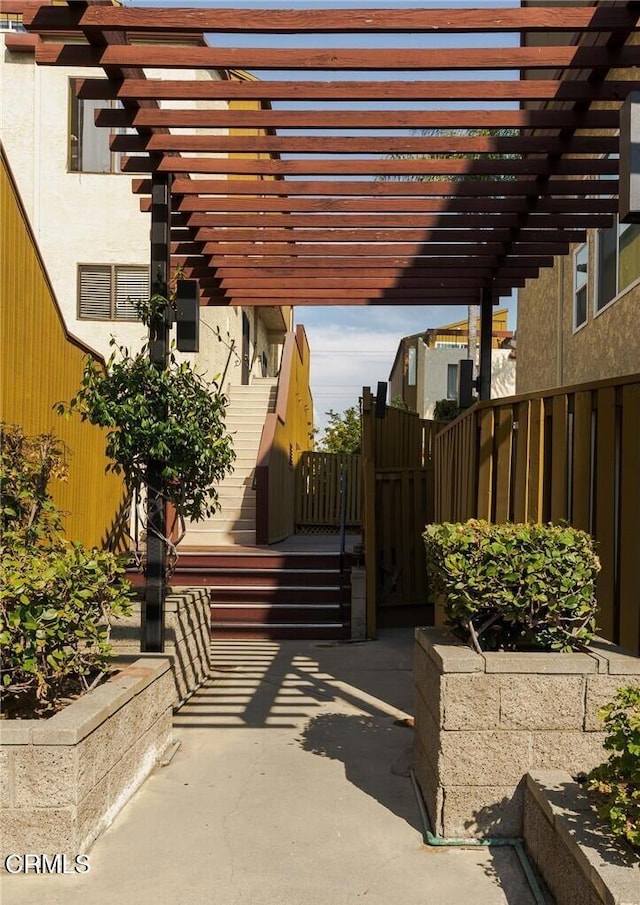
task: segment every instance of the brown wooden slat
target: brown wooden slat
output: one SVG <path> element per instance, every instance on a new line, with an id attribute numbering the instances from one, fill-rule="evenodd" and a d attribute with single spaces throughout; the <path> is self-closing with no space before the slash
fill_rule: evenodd
<path id="1" fill-rule="evenodd" d="M 510 241 L 511 232 L 507 229 L 493 229 L 490 234 L 491 242 L 487 241 L 488 234 L 480 229 L 467 229 L 462 232 L 452 229 L 410 229 L 372 228 L 308 228 L 296 233 L 295 238 L 298 242 L 336 242 L 340 243 L 377 242 L 403 242 L 442 243 L 457 242 L 461 253 L 474 250 L 464 245 L 482 243 L 481 249 L 493 246 L 497 243 Z M 284 228 L 271 227 L 257 228 L 232 227 L 215 229 L 206 227 L 194 228 L 193 241 L 204 243 L 242 242 L 285 243 L 294 238 L 293 233 Z M 547 245 L 557 242 L 560 248 L 584 238 L 584 230 L 544 230 L 523 228 L 519 234 L 519 243 Z M 434 245 L 432 253 L 437 254 L 440 250 Z M 177 234 L 172 229 L 172 239 Z"/>
<path id="2" fill-rule="evenodd" d="M 306 257 L 334 255 L 357 256 L 413 255 L 420 256 L 436 255 L 440 260 L 445 257 L 458 258 L 460 265 L 471 264 L 481 265 L 486 262 L 494 262 L 496 256 L 504 252 L 504 246 L 497 242 L 488 242 L 466 249 L 461 243 L 430 246 L 422 242 L 412 243 L 399 240 L 392 243 L 345 243 L 338 245 L 328 242 L 296 244 L 292 242 L 262 244 L 258 247 L 250 242 L 229 241 L 225 243 L 205 243 L 203 247 L 195 243 L 172 243 L 172 254 L 194 254 L 194 249 L 204 254 L 219 255 L 238 255 L 258 254 L 262 257 L 289 255 L 296 252 Z M 534 258 L 537 266 L 546 266 L 540 261 L 547 259 L 546 267 L 553 264 L 552 255 L 568 250 L 568 244 L 516 242 L 512 247 L 512 256 L 519 259 Z"/>
<path id="3" fill-rule="evenodd" d="M 550 136 L 517 136 L 503 137 L 481 136 L 371 136 L 223 135 L 212 133 L 201 135 L 160 133 L 148 135 L 113 135 L 110 140 L 111 150 L 126 153 L 178 151 L 193 152 L 259 154 L 269 153 L 362 154 L 447 154 L 451 153 L 472 154 L 555 154 L 564 153 L 587 154 L 612 154 L 618 152 L 619 140 L 617 136 L 577 136 L 569 140 L 558 140 Z M 118 127 L 143 125 L 140 114 L 108 109 L 98 112 L 95 125 L 102 127 Z M 152 124 L 173 128 L 179 126 L 180 111 L 161 110 L 153 119 L 161 121 Z"/>
<path id="4" fill-rule="evenodd" d="M 554 162 L 542 158 L 497 160 L 453 159 L 449 158 L 433 159 L 350 158 L 344 159 L 296 159 L 280 160 L 246 159 L 163 156 L 157 164 L 146 157 L 125 157 L 122 161 L 122 171 L 132 173 L 158 172 L 277 176 L 290 175 L 314 176 L 321 175 L 357 176 L 422 175 L 502 175 L 544 176 L 553 173 L 560 176 L 605 175 L 618 175 L 618 160 L 605 158 L 563 158 Z"/>
<path id="5" fill-rule="evenodd" d="M 501 239 L 507 235 L 507 230 L 519 228 L 528 236 L 533 229 L 548 229 L 551 241 L 558 230 L 582 229 L 612 226 L 611 215 L 557 214 L 533 213 L 523 222 L 523 215 L 481 213 L 469 214 L 368 214 L 297 214 L 279 213 L 258 215 L 245 213 L 219 213 L 214 216 L 206 213 L 174 214 L 173 224 L 183 223 L 191 228 L 213 228 L 216 233 L 227 228 L 250 229 L 288 229 L 292 228 L 307 229 L 311 228 L 338 229 L 350 228 L 381 229 L 436 229 L 441 230 L 478 229 L 492 229 L 491 235 Z M 204 233 L 201 240 L 206 241 L 214 236 Z M 538 237 L 546 240 L 546 232 Z"/>
<path id="6" fill-rule="evenodd" d="M 573 526 L 586 531 L 590 531 L 591 462 L 591 427 L 592 397 L 589 391 L 575 393 L 574 399 L 572 493 L 572 505 L 571 522 Z"/>
<path id="7" fill-rule="evenodd" d="M 513 426 L 513 413 L 510 405 L 503 405 L 498 408 L 496 423 L 496 443 L 495 466 L 496 470 L 495 479 L 496 483 L 494 520 L 498 523 L 509 521 L 510 507 L 511 475 L 512 461 Z"/>
<path id="8" fill-rule="evenodd" d="M 542 398 L 533 398 L 530 403 L 529 420 L 529 467 L 528 490 L 528 502 L 527 507 L 529 519 L 537 522 L 543 519 L 544 456 L 545 424 L 545 404 Z"/>
<path id="9" fill-rule="evenodd" d="M 552 450 L 551 473 L 551 520 L 555 522 L 568 519 L 568 494 L 567 490 L 568 472 L 568 408 L 566 395 L 559 395 L 554 397 L 551 404 L 552 418 Z"/>
<path id="10" fill-rule="evenodd" d="M 525 212 L 524 200 L 516 198 L 460 198 L 450 197 L 394 198 L 390 197 L 364 198 L 350 198 L 332 197 L 318 198 L 294 196 L 286 198 L 272 197 L 212 197 L 207 195 L 179 197 L 173 209 L 182 212 L 224 212 L 267 213 L 286 212 L 329 213 L 329 212 L 378 214 L 383 213 L 445 213 L 516 214 Z M 614 198 L 580 198 L 578 209 L 575 198 L 541 198 L 536 205 L 536 214 L 612 214 L 618 211 L 618 200 Z M 151 198 L 140 198 L 140 209 L 148 213 L 151 208 Z"/>
<path id="11" fill-rule="evenodd" d="M 636 383 L 622 388 L 621 470 L 620 475 L 620 569 L 619 573 L 620 601 L 620 644 L 636 653 L 640 653 L 640 595 L 638 573 L 640 558 L 640 532 L 638 528 L 638 514 L 640 510 L 640 397 L 640 384 Z"/>
<path id="12" fill-rule="evenodd" d="M 477 493 L 477 518 L 492 521 L 493 505 L 493 496 L 492 492 L 494 463 L 494 438 L 495 430 L 494 411 L 490 408 L 484 408 L 478 414 L 480 437 L 478 454 Z"/>
<path id="13" fill-rule="evenodd" d="M 515 476 L 513 494 L 513 517 L 515 522 L 520 523 L 526 522 L 528 517 L 528 466 L 529 444 L 529 402 L 521 402 L 514 407 L 514 417 L 517 421 L 518 426 L 515 435 Z"/>
<path id="14" fill-rule="evenodd" d="M 597 584 L 597 597 L 599 610 L 597 618 L 599 630 L 606 638 L 613 639 L 615 635 L 615 581 L 616 563 L 615 558 L 616 468 L 616 390 L 611 387 L 597 391 L 596 475 L 595 480 L 595 536 L 601 567 Z"/>
<path id="15" fill-rule="evenodd" d="M 351 109 L 346 111 L 300 110 L 244 110 L 230 109 L 226 110 L 184 110 L 179 113 L 190 119 L 187 125 L 212 128 L 233 129 L 347 129 L 351 131 L 361 129 L 462 129 L 491 128 L 526 129 L 566 129 L 587 126 L 591 129 L 618 129 L 620 116 L 616 110 L 589 111 L 588 117 L 584 111 L 554 110 L 510 110 L 488 109 L 438 110 L 397 110 L 390 121 L 389 111 L 367 111 Z M 194 98 L 185 97 L 184 100 L 196 100 L 201 82 L 192 82 Z M 166 83 L 164 80 L 156 92 L 157 96 L 167 95 Z M 80 88 L 80 97 L 95 93 Z M 184 83 L 171 82 L 177 92 Z M 156 119 L 147 125 L 163 124 L 161 120 Z M 124 92 L 120 86 L 117 92 L 122 98 Z M 188 91 L 183 87 L 182 94 L 187 95 Z"/>
<path id="16" fill-rule="evenodd" d="M 460 181 L 436 180 L 428 182 L 428 195 L 453 199 L 468 196 L 475 198 L 489 196 L 569 196 L 574 199 L 576 194 L 611 196 L 617 189 L 617 173 L 612 179 L 582 179 L 578 181 L 553 177 L 543 182 L 527 178 L 520 178 L 512 180 Z M 254 178 L 233 180 L 233 195 L 275 196 L 368 196 L 372 197 L 387 196 L 408 197 L 425 195 L 425 183 L 407 180 L 379 181 L 321 180 L 271 181 Z M 173 195 L 230 195 L 230 183 L 220 179 L 193 179 L 177 176 L 172 183 Z M 151 194 L 151 179 L 133 180 L 133 191 L 142 194 Z"/>
<path id="17" fill-rule="evenodd" d="M 640 63 L 640 48 L 632 45 L 616 49 L 601 47 L 552 46 L 484 48 L 471 47 L 453 48 L 429 48 L 428 52 L 411 48 L 344 49 L 340 48 L 304 49 L 248 47 L 242 48 L 192 47 L 142 44 L 107 46 L 102 49 L 81 45 L 46 42 L 35 46 L 35 61 L 41 65 L 124 67 L 174 69 L 204 68 L 209 69 L 315 70 L 368 71 L 440 71 L 538 69 L 600 69 L 633 67 Z"/>
<path id="18" fill-rule="evenodd" d="M 476 80 L 472 82 L 449 80 L 396 81 L 392 80 L 353 80 L 319 81 L 289 80 L 239 81 L 147 79 L 139 80 L 127 78 L 120 82 L 109 84 L 106 79 L 86 79 L 80 82 L 81 97 L 94 99 L 211 100 L 275 100 L 392 101 L 406 100 L 429 101 L 496 101 L 505 100 L 534 101 L 553 100 L 566 102 L 585 101 L 623 101 L 631 91 L 637 90 L 637 81 L 610 80 L 592 84 L 571 80 L 530 79 L 526 80 Z"/>
<path id="19" fill-rule="evenodd" d="M 77 9 L 65 7 L 43 7 L 36 11 L 27 6 L 23 20 L 34 31 L 42 33 L 63 31 L 68 28 L 123 30 L 133 33 L 155 33 L 162 29 L 184 33 L 218 32 L 271 33 L 329 33 L 412 32 L 457 33 L 490 31 L 499 33 L 525 30 L 530 32 L 547 31 L 594 31 L 626 29 L 636 24 L 632 9 L 594 9 L 560 6 L 543 9 L 526 8 L 442 9 L 369 9 L 365 10 L 307 9 L 297 10 L 289 9 L 253 10 L 209 7 L 201 8 L 135 10 L 97 6 Z"/>

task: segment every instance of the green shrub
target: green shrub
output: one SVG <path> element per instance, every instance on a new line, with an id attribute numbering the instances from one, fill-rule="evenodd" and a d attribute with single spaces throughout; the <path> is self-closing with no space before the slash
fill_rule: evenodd
<path id="1" fill-rule="evenodd" d="M 0 471 L 1 502 L 0 507 L 0 643 L 3 653 L 0 668 L 0 687 L 5 712 L 34 715 L 52 708 L 61 695 L 86 689 L 94 676 L 107 669 L 110 653 L 108 642 L 110 619 L 130 612 L 130 586 L 123 578 L 124 568 L 115 555 L 66 541 L 62 533 L 60 516 L 47 489 L 51 476 L 65 476 L 64 448 L 60 441 L 48 435 L 28 437 L 17 426 L 3 426 Z"/>
<path id="2" fill-rule="evenodd" d="M 604 800 L 599 808 L 599 815 L 608 821 L 614 835 L 640 850 L 640 685 L 619 688 L 613 700 L 598 711 L 607 733 L 604 745 L 611 752 L 606 763 L 594 769 L 589 776 L 590 786 Z"/>
<path id="3" fill-rule="evenodd" d="M 483 521 L 471 520 L 460 524 L 447 523 L 428 525 L 424 534 L 430 592 L 436 598 L 442 594 L 448 624 L 461 636 L 478 646 L 480 638 L 485 649 L 533 648 L 551 650 L 569 650 L 590 641 L 595 631 L 595 581 L 600 567 L 590 535 L 567 526 L 532 524 L 512 524 L 492 525 Z"/>

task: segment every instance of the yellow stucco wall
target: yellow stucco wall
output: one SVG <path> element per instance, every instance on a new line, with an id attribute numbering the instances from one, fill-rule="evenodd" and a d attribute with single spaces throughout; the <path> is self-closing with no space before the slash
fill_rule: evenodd
<path id="1" fill-rule="evenodd" d="M 56 482 L 51 488 L 57 505 L 65 514 L 65 530 L 68 538 L 99 546 L 105 541 L 123 497 L 122 483 L 117 477 L 105 474 L 104 434 L 101 430 L 81 421 L 78 416 L 66 420 L 53 411 L 55 403 L 72 398 L 79 387 L 87 348 L 67 334 L 49 282 L 4 158 L 0 157 L 0 419 L 5 422 L 19 424 L 27 434 L 51 433 L 63 440 L 69 450 L 69 479 L 65 482 Z"/>

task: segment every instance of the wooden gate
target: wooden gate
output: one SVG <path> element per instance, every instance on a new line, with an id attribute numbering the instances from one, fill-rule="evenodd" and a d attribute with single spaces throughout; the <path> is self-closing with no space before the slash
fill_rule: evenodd
<path id="1" fill-rule="evenodd" d="M 428 623 L 433 619 L 427 605 L 426 570 L 422 535 L 425 525 L 433 520 L 434 478 L 432 459 L 433 443 L 438 424 L 421 418 L 416 413 L 388 406 L 382 419 L 375 416 L 375 404 L 369 388 L 363 388 L 363 528 L 367 577 L 368 633 L 375 634 L 376 626 L 415 625 Z"/>
<path id="2" fill-rule="evenodd" d="M 305 451 L 301 455 L 296 472 L 296 532 L 307 532 L 339 529 L 341 516 L 341 499 L 340 495 L 341 475 L 345 475 L 345 527 L 349 529 L 359 528 L 361 521 L 361 479 L 360 456 L 309 451 Z"/>

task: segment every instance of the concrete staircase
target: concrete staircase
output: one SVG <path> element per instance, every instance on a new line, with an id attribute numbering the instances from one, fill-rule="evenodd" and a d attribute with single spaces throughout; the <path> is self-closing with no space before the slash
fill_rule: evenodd
<path id="1" fill-rule="evenodd" d="M 253 546 L 256 541 L 256 495 L 252 486 L 262 430 L 266 414 L 274 412 L 277 378 L 257 378 L 249 386 L 232 386 L 229 393 L 229 403 L 226 420 L 227 430 L 232 434 L 236 456 L 233 473 L 226 477 L 218 489 L 221 510 L 209 519 L 189 526 L 183 543 L 185 547 L 205 548 L 230 545 Z"/>

